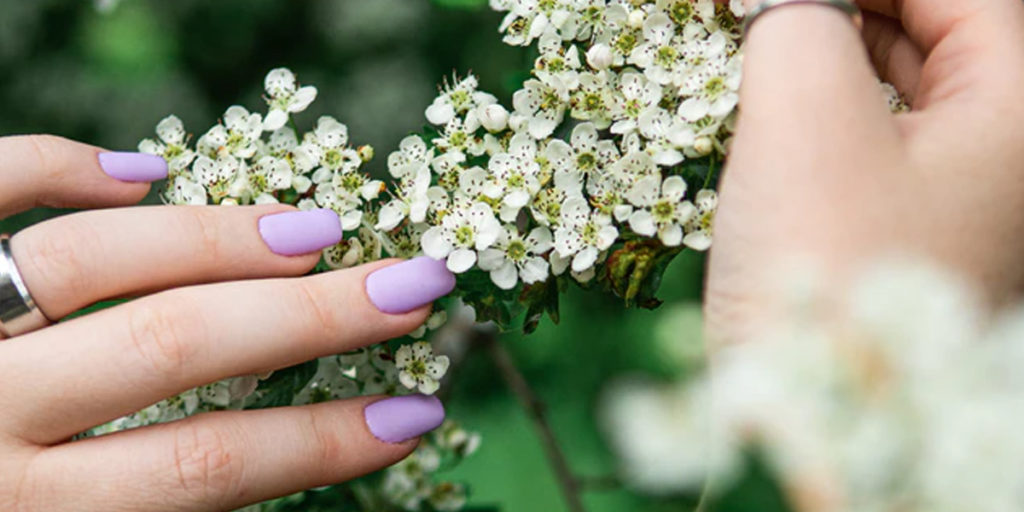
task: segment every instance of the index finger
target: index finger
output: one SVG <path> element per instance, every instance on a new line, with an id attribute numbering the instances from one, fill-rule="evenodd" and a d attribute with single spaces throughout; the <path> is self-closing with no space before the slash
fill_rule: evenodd
<path id="1" fill-rule="evenodd" d="M 817 140 L 828 140 L 827 136 L 857 136 L 856 130 L 894 135 L 895 127 L 878 91 L 878 81 L 857 28 L 848 15 L 837 9 L 821 4 L 783 5 L 768 11 L 752 25 L 746 39 L 744 61 L 744 79 L 741 91 L 742 116 L 741 127 L 749 128 L 764 127 L 755 131 L 760 135 L 778 138 L 781 145 L 792 139 L 803 145 Z M 746 0 L 748 11 L 760 4 L 760 0 Z"/>

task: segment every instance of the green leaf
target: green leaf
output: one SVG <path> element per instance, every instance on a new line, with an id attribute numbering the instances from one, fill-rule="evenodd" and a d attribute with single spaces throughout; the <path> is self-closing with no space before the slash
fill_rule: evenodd
<path id="1" fill-rule="evenodd" d="M 511 330 L 516 319 L 524 312 L 525 308 L 520 302 L 518 289 L 508 290 L 502 290 L 493 284 L 488 273 L 480 270 L 475 269 L 457 276 L 456 292 L 466 304 L 475 308 L 477 322 L 493 322 L 503 331 Z"/>
<path id="2" fill-rule="evenodd" d="M 529 334 L 533 332 L 538 328 L 540 321 L 546 313 L 553 323 L 558 324 L 560 319 L 559 309 L 560 289 L 565 287 L 559 285 L 565 281 L 553 276 L 545 282 L 524 286 L 520 299 L 522 303 L 526 305 L 527 311 L 523 326 L 524 333 Z"/>
<path id="3" fill-rule="evenodd" d="M 627 306 L 637 306 L 653 310 L 662 304 L 656 295 L 661 285 L 666 268 L 683 249 L 666 247 L 654 238 L 628 241 L 613 249 L 607 260 L 601 279 L 614 293 L 625 301 Z"/>
<path id="4" fill-rule="evenodd" d="M 254 394 L 255 400 L 247 405 L 247 409 L 255 409 L 286 406 L 291 405 L 296 394 L 306 386 L 316 373 L 318 365 L 317 359 L 277 371 L 269 378 L 261 383 Z"/>

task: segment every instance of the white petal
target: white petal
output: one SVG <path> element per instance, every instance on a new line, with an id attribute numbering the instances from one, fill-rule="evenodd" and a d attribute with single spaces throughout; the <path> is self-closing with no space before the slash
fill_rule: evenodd
<path id="1" fill-rule="evenodd" d="M 270 111 L 264 120 L 263 128 L 267 131 L 273 131 L 282 128 L 287 122 L 288 118 L 288 114 L 282 110 L 278 109 L 275 109 Z"/>
<path id="2" fill-rule="evenodd" d="M 507 260 L 506 260 L 504 251 L 496 249 L 487 249 L 479 253 L 479 260 L 478 264 L 481 269 L 487 271 L 492 271 L 502 266 Z"/>
<path id="3" fill-rule="evenodd" d="M 681 201 L 685 196 L 687 188 L 686 182 L 680 176 L 672 176 L 664 180 L 662 187 L 662 191 L 663 197 L 672 201 Z"/>
<path id="4" fill-rule="evenodd" d="M 452 245 L 444 236 L 442 228 L 436 226 L 427 230 L 423 235 L 421 239 L 421 243 L 424 253 L 428 256 L 437 260 L 445 259 L 452 250 Z"/>
<path id="5" fill-rule="evenodd" d="M 658 235 L 664 245 L 668 247 L 674 247 L 678 246 L 682 243 L 683 233 L 681 226 L 678 224 L 670 224 L 672 225 L 665 226 L 660 229 Z"/>
<path id="6" fill-rule="evenodd" d="M 399 372 L 399 379 L 402 385 L 409 389 L 415 389 L 418 383 L 414 377 L 410 374 L 406 372 Z"/>
<path id="7" fill-rule="evenodd" d="M 645 236 L 654 236 L 657 231 L 653 218 L 650 212 L 646 210 L 637 210 L 631 215 L 629 220 L 630 228 L 637 234 Z"/>
<path id="8" fill-rule="evenodd" d="M 687 234 L 683 240 L 683 243 L 690 248 L 699 251 L 706 251 L 712 246 L 712 238 L 710 234 L 703 230 L 699 230 L 694 232 Z"/>
<path id="9" fill-rule="evenodd" d="M 439 389 L 440 385 L 438 381 L 429 378 L 424 380 L 420 381 L 418 388 L 419 392 L 426 395 L 432 395 Z"/>
<path id="10" fill-rule="evenodd" d="M 456 112 L 449 102 L 435 101 L 431 106 L 426 109 L 426 117 L 431 124 L 442 126 L 446 124 L 455 116 Z"/>
<path id="11" fill-rule="evenodd" d="M 477 255 L 476 251 L 468 249 L 457 249 L 448 256 L 447 263 L 447 268 L 454 273 L 462 273 L 468 271 L 477 262 Z"/>
<path id="12" fill-rule="evenodd" d="M 298 90 L 293 97 L 288 109 L 292 113 L 298 113 L 306 110 L 311 103 L 316 99 L 318 92 L 315 86 L 305 86 Z"/>
<path id="13" fill-rule="evenodd" d="M 544 281 L 548 278 L 549 272 L 549 265 L 547 261 L 540 257 L 534 257 L 528 259 L 521 269 L 521 276 L 525 284 L 531 284 Z"/>
<path id="14" fill-rule="evenodd" d="M 599 251 L 595 248 L 590 247 L 583 250 L 575 256 L 572 262 L 572 270 L 575 272 L 583 272 L 592 267 L 596 261 Z"/>
<path id="15" fill-rule="evenodd" d="M 532 230 L 527 238 L 527 242 L 531 245 L 531 251 L 536 254 L 541 254 L 546 252 L 553 247 L 553 238 L 550 230 L 545 227 L 537 227 Z"/>
<path id="16" fill-rule="evenodd" d="M 518 274 L 515 266 L 511 261 L 506 261 L 505 264 L 490 272 L 490 276 L 495 285 L 504 290 L 509 290 L 515 287 L 518 280 Z"/>

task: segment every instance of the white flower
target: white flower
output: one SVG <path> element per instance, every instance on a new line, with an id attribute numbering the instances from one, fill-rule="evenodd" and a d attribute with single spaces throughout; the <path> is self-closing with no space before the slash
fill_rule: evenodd
<path id="1" fill-rule="evenodd" d="M 409 218 L 411 222 L 420 223 L 425 221 L 429 203 L 428 190 L 430 186 L 431 175 L 428 167 L 422 166 L 417 171 L 409 173 L 402 177 L 392 200 L 381 208 L 375 229 L 383 231 L 390 231 L 399 225 L 405 218 Z"/>
<path id="2" fill-rule="evenodd" d="M 532 230 L 527 237 L 522 236 L 514 226 L 507 226 L 501 238 L 496 242 L 495 246 L 480 253 L 479 265 L 481 269 L 489 272 L 492 280 L 499 288 L 507 290 L 514 288 L 520 278 L 527 285 L 543 281 L 549 276 L 549 264 L 542 256 L 554 246 L 550 230 L 545 227 L 538 227 Z"/>
<path id="3" fill-rule="evenodd" d="M 415 172 L 421 167 L 429 165 L 434 159 L 433 154 L 433 150 L 428 148 L 424 140 L 418 136 L 412 135 L 403 139 L 400 143 L 399 150 L 391 153 L 388 158 L 388 168 L 391 175 L 396 178 L 400 178 L 411 172 Z M 460 161 L 465 159 L 463 154 Z"/>
<path id="4" fill-rule="evenodd" d="M 516 134 L 510 142 L 508 152 L 495 155 L 490 159 L 489 168 L 493 174 L 503 205 L 501 213 L 502 220 L 509 222 L 513 221 L 520 210 L 527 205 L 541 188 L 538 178 L 540 167 L 536 160 L 537 156 L 537 146 L 535 141 L 525 134 Z"/>
<path id="5" fill-rule="evenodd" d="M 264 85 L 270 110 L 264 121 L 264 130 L 273 131 L 281 128 L 286 124 L 291 114 L 302 112 L 316 99 L 317 89 L 312 86 L 299 87 L 295 75 L 289 70 L 285 68 L 278 68 L 269 72 L 265 79 Z"/>
<path id="6" fill-rule="evenodd" d="M 696 213 L 685 227 L 687 233 L 682 242 L 687 246 L 698 251 L 704 251 L 710 248 L 712 243 L 714 218 L 718 204 L 717 194 L 713 190 L 705 189 L 698 192 L 695 198 Z"/>
<path id="7" fill-rule="evenodd" d="M 409 389 L 417 389 L 420 393 L 431 395 L 437 391 L 440 379 L 445 375 L 449 366 L 449 358 L 443 355 L 434 356 L 432 345 L 426 342 L 417 342 L 410 345 L 404 345 L 397 350 L 395 356 L 396 366 L 399 371 L 400 382 Z"/>
<path id="8" fill-rule="evenodd" d="M 669 17 L 663 13 L 657 13 L 647 17 L 643 27 L 644 43 L 636 47 L 630 55 L 630 61 L 643 69 L 645 74 L 650 80 L 663 85 L 671 84 L 676 78 L 675 74 L 683 64 L 682 56 L 682 48 L 675 36 L 675 25 Z"/>
<path id="9" fill-rule="evenodd" d="M 617 121 L 611 126 L 611 132 L 617 134 L 628 134 L 637 129 L 640 116 L 652 108 L 656 108 L 662 97 L 662 87 L 656 83 L 650 81 L 642 74 L 631 70 L 620 75 L 618 90 L 619 94 L 614 102 L 612 111 Z"/>
<path id="10" fill-rule="evenodd" d="M 477 262 L 478 252 L 488 249 L 495 243 L 502 232 L 501 224 L 494 216 L 492 209 L 485 203 L 476 202 L 469 205 L 458 206 L 444 216 L 439 226 L 433 226 L 424 233 L 421 242 L 426 255 L 438 260 L 447 258 L 447 268 L 456 273 L 462 273 L 468 270 Z"/>
<path id="11" fill-rule="evenodd" d="M 382 251 L 382 244 L 380 236 L 377 232 L 366 227 L 360 227 L 357 236 L 344 240 L 338 244 L 324 249 L 323 253 L 325 261 L 330 268 L 335 269 L 348 268 L 381 259 Z"/>
<path id="12" fill-rule="evenodd" d="M 140 152 L 161 156 L 167 161 L 171 174 L 177 174 L 189 166 L 195 157 L 195 153 L 187 148 L 187 136 L 183 124 L 179 118 L 173 115 L 165 118 L 159 122 L 156 128 L 157 140 L 145 139 L 137 146 Z"/>
<path id="13" fill-rule="evenodd" d="M 195 161 L 192 168 L 194 181 L 205 188 L 205 192 L 215 203 L 219 203 L 228 196 L 241 168 L 239 160 L 232 156 L 225 154 L 214 160 L 206 156 L 199 156 Z"/>
<path id="14" fill-rule="evenodd" d="M 729 60 L 725 65 L 715 65 L 710 61 L 688 77 L 683 84 L 682 93 L 690 97 L 679 105 L 678 114 L 688 121 L 695 122 L 707 116 L 717 119 L 721 119 L 731 114 L 738 104 L 739 100 L 739 91 L 742 75 L 742 65 L 741 58 L 737 57 Z"/>
<path id="15" fill-rule="evenodd" d="M 540 55 L 535 62 L 534 68 L 538 71 L 548 73 L 559 79 L 564 86 L 571 90 L 575 89 L 578 85 L 579 70 L 581 66 L 578 48 L 574 45 L 567 49 L 563 46 L 561 38 L 557 34 L 549 32 L 542 37 L 537 45 Z"/>
<path id="16" fill-rule="evenodd" d="M 569 98 L 569 91 L 563 83 L 556 77 L 544 72 L 536 72 L 538 79 L 527 80 L 522 88 L 513 95 L 513 104 L 515 108 L 515 114 L 524 121 L 526 131 L 537 140 L 550 136 L 558 125 L 563 121 Z"/>
<path id="17" fill-rule="evenodd" d="M 357 151 L 347 146 L 349 140 L 347 127 L 329 115 L 319 118 L 313 132 L 306 134 L 302 145 L 295 149 L 297 167 L 304 172 L 318 166 L 317 172 L 314 176 L 314 181 L 318 183 L 323 182 L 325 177 L 336 171 L 346 173 L 354 171 L 362 165 L 362 159 Z"/>
<path id="18" fill-rule="evenodd" d="M 216 125 L 200 138 L 196 145 L 199 152 L 212 158 L 216 158 L 219 154 L 228 154 L 240 158 L 247 159 L 253 157 L 259 148 L 258 143 L 263 131 L 262 117 L 257 113 L 251 113 L 242 106 L 232 106 L 225 113 L 223 117 L 223 124 Z"/>
<path id="19" fill-rule="evenodd" d="M 181 205 L 204 205 L 208 204 L 206 191 L 203 186 L 195 182 L 189 177 L 185 175 L 181 175 L 173 179 L 171 185 L 165 193 L 165 201 L 170 204 Z"/>
<path id="20" fill-rule="evenodd" d="M 482 140 L 475 136 L 474 132 L 478 129 L 478 122 L 474 116 L 473 121 L 477 126 L 469 126 L 470 120 L 464 120 L 458 117 L 453 117 L 441 130 L 440 137 L 435 138 L 433 142 L 436 147 L 443 151 L 463 154 L 467 153 L 471 155 L 478 156 L 484 152 Z"/>
<path id="21" fill-rule="evenodd" d="M 257 204 L 273 203 L 277 201 L 272 194 L 276 191 L 290 189 L 293 179 L 293 171 L 289 163 L 285 160 L 270 156 L 264 156 L 245 173 L 242 173 L 232 186 L 230 193 L 233 197 L 242 198 L 244 203 L 249 197 Z"/>
<path id="22" fill-rule="evenodd" d="M 561 170 L 554 173 L 554 186 L 541 189 L 535 197 L 530 206 L 531 215 L 539 224 L 550 227 L 556 227 L 561 221 L 562 205 L 571 197 L 582 197 L 583 178 L 581 173 L 572 171 Z"/>
<path id="23" fill-rule="evenodd" d="M 613 142 L 609 140 L 600 140 L 596 126 L 592 123 L 581 123 L 575 127 L 570 138 L 571 146 L 563 141 L 559 140 L 554 140 L 549 143 L 545 151 L 545 155 L 555 170 L 576 172 L 586 175 L 597 173 L 610 164 L 618 157 L 618 152 Z"/>
<path id="24" fill-rule="evenodd" d="M 612 224 L 611 218 L 606 215 L 593 212 L 583 197 L 575 197 L 567 200 L 561 209 L 561 224 L 556 231 L 554 246 L 560 258 L 565 259 L 572 257 L 572 271 L 583 272 L 591 268 L 596 262 L 601 252 L 606 250 L 614 243 L 618 236 L 618 230 Z"/>
<path id="25" fill-rule="evenodd" d="M 446 85 L 441 95 L 436 98 L 425 113 L 429 122 L 435 125 L 444 126 L 458 115 L 463 116 L 481 107 L 497 103 L 497 99 L 493 95 L 477 91 L 478 81 L 475 76 L 471 75 L 453 85 Z"/>
<path id="26" fill-rule="evenodd" d="M 505 34 L 503 41 L 507 44 L 515 46 L 526 46 L 546 32 L 550 22 L 547 13 L 541 11 L 538 7 L 538 0 L 511 0 L 508 4 L 508 13 L 499 27 L 499 31 Z"/>
<path id="27" fill-rule="evenodd" d="M 612 124 L 611 107 L 614 101 L 612 89 L 609 84 L 608 73 L 604 72 L 593 72 L 580 75 L 580 87 L 572 96 L 570 102 L 572 109 L 571 114 L 574 119 L 590 121 L 594 123 L 598 129 L 604 129 Z"/>
<path id="28" fill-rule="evenodd" d="M 652 107 L 643 112 L 638 119 L 639 132 L 649 140 L 646 150 L 652 155 L 654 162 L 662 166 L 671 167 L 681 163 L 685 158 L 683 150 L 690 148 L 694 145 L 696 136 L 688 123 L 681 119 L 677 118 L 659 107 Z"/>
<path id="29" fill-rule="evenodd" d="M 638 234 L 646 236 L 657 236 L 666 246 L 673 247 L 680 245 L 683 239 L 683 225 L 689 222 L 697 212 L 693 204 L 685 200 L 686 184 L 682 177 L 672 176 L 662 181 L 659 176 L 648 176 L 638 181 L 626 196 L 638 208 L 629 219 L 631 229 Z"/>

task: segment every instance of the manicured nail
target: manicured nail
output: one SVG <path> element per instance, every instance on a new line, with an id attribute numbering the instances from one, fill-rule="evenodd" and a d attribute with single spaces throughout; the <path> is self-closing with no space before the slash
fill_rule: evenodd
<path id="1" fill-rule="evenodd" d="M 333 211 L 326 208 L 306 211 L 295 211 L 268 215 L 259 219 L 259 233 L 272 252 L 285 256 L 294 256 L 312 253 L 342 242 L 343 232 L 338 215 Z"/>
<path id="2" fill-rule="evenodd" d="M 371 404 L 365 408 L 364 413 L 366 423 L 370 431 L 377 439 L 389 443 L 400 443 L 420 436 L 440 426 L 445 418 L 444 408 L 440 400 L 434 396 L 420 395 L 416 394 L 385 399 Z"/>
<path id="3" fill-rule="evenodd" d="M 454 289 L 456 283 L 455 276 L 446 267 L 445 262 L 426 257 L 420 257 L 383 268 L 372 273 L 366 279 L 366 291 L 370 300 L 380 311 L 390 314 L 402 314 L 415 310 L 448 294 Z"/>
<path id="4" fill-rule="evenodd" d="M 103 171 L 114 179 L 126 182 L 151 182 L 166 178 L 168 174 L 168 167 L 166 161 L 161 156 L 141 153 L 117 152 L 108 152 L 98 154 L 98 160 Z"/>

